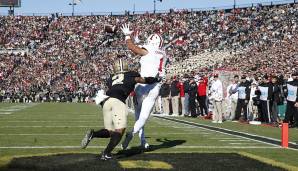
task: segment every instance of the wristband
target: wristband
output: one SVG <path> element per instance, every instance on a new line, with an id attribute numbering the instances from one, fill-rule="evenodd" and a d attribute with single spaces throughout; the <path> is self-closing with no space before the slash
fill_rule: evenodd
<path id="1" fill-rule="evenodd" d="M 131 38 L 128 34 L 126 37 L 125 35 L 125 40 L 131 39 Z"/>

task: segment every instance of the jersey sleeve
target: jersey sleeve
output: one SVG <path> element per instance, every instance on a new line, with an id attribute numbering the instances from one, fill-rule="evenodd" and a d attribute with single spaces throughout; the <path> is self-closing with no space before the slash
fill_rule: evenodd
<path id="1" fill-rule="evenodd" d="M 109 89 L 112 87 L 112 75 L 106 80 L 106 84 Z"/>
<path id="2" fill-rule="evenodd" d="M 126 75 L 127 81 L 132 84 L 136 84 L 135 78 L 137 77 L 141 77 L 139 73 L 134 71 L 129 71 L 131 72 L 127 72 Z"/>
<path id="3" fill-rule="evenodd" d="M 128 73 L 130 77 L 140 77 L 140 74 L 138 72 L 134 71 L 131 71 Z"/>

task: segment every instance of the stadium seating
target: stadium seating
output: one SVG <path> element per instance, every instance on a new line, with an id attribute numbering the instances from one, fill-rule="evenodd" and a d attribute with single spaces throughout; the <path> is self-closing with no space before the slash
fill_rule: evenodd
<path id="1" fill-rule="evenodd" d="M 138 62 L 137 57 L 127 51 L 123 36 L 118 30 L 113 33 L 105 33 L 104 24 L 115 25 L 116 29 L 124 23 L 130 22 L 134 30 L 139 33 L 140 44 L 144 43 L 147 36 L 153 32 L 158 32 L 163 34 L 170 63 L 168 70 L 168 75 L 176 75 L 203 70 L 210 73 L 215 68 L 229 68 L 241 71 L 252 76 L 260 74 L 279 74 L 285 76 L 298 66 L 297 53 L 297 26 L 298 4 L 287 4 L 277 6 L 264 6 L 230 10 L 198 11 L 183 10 L 160 14 L 146 14 L 127 16 L 77 16 L 73 17 L 65 16 L 58 17 L 30 16 L 0 16 L 0 49 L 28 49 L 26 53 L 0 53 L 0 89 L 5 91 L 5 96 L 11 99 L 23 96 L 36 100 L 40 98 L 51 100 L 57 95 L 61 98 L 66 99 L 70 97 L 85 98 L 93 96 L 97 89 L 104 86 L 103 82 L 109 74 L 111 62 L 116 58 L 124 57 L 131 62 Z"/>

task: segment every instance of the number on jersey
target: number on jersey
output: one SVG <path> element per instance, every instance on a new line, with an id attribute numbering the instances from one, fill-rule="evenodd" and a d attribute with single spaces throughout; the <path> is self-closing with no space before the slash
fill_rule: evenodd
<path id="1" fill-rule="evenodd" d="M 119 74 L 112 77 L 112 86 L 118 84 L 123 84 L 124 76 L 124 74 Z"/>

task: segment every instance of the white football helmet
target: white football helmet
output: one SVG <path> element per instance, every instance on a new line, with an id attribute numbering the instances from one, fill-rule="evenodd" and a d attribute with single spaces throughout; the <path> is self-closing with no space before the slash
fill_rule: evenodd
<path id="1" fill-rule="evenodd" d="M 147 45 L 157 49 L 157 48 L 161 48 L 163 45 L 163 41 L 162 37 L 158 34 L 154 34 L 150 35 L 147 39 Z"/>

